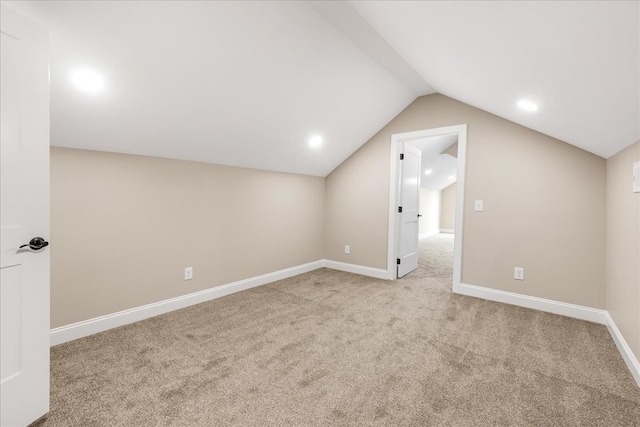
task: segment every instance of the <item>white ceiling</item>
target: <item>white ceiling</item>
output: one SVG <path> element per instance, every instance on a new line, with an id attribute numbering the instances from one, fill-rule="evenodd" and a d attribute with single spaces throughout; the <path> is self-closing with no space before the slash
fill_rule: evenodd
<path id="1" fill-rule="evenodd" d="M 326 176 L 418 96 L 304 2 L 147 2 L 47 1 L 42 2 L 9 2 L 10 6 L 36 18 L 50 28 L 51 58 L 51 142 L 57 146 L 157 156 L 321 176 Z M 105 75 L 106 87 L 102 94 L 89 96 L 76 90 L 70 79 L 70 71 L 79 67 L 89 67 Z M 315 134 L 321 134 L 325 144 L 315 149 L 308 147 L 308 140 Z"/>
<path id="2" fill-rule="evenodd" d="M 640 139 L 640 8 L 638 2 L 252 2 L 26 1 L 2 2 L 51 28 L 51 133 L 52 145 L 156 156 L 323 176 L 328 174 L 418 96 L 437 91 L 606 157 Z M 107 83 L 103 93 L 91 95 L 78 92 L 70 83 L 71 70 L 86 66 L 102 73 Z M 514 104 L 523 96 L 541 104 L 537 114 L 520 111 Z M 313 149 L 306 143 L 315 134 L 323 135 L 323 146 Z"/>
<path id="3" fill-rule="evenodd" d="M 406 143 L 421 150 L 421 174 L 420 187 L 429 189 L 442 190 L 457 181 L 457 159 L 449 154 L 441 154 L 447 149 L 458 141 L 458 135 L 456 134 L 438 136 L 414 139 Z M 431 171 L 427 176 L 426 172 L 429 170 Z"/>
<path id="4" fill-rule="evenodd" d="M 350 3 L 378 32 L 436 91 L 559 139 L 606 158 L 640 139 L 640 1 L 448 1 L 410 2 L 357 1 Z M 540 106 L 539 112 L 532 113 L 516 108 L 516 102 L 525 97 Z"/>

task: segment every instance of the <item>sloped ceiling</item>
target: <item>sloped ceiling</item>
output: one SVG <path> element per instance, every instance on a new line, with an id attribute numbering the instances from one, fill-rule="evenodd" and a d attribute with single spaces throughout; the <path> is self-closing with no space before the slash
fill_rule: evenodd
<path id="1" fill-rule="evenodd" d="M 463 1 L 419 2 L 354 1 L 350 3 L 405 60 L 438 92 L 569 143 L 606 158 L 640 139 L 640 1 Z M 527 99 L 539 105 L 539 111 L 533 113 L 517 108 L 516 103 L 521 99 Z"/>
<path id="2" fill-rule="evenodd" d="M 418 96 L 439 92 L 605 157 L 640 139 L 640 9 L 637 2 L 254 2 L 24 1 L 3 3 L 39 21 L 51 29 L 51 135 L 52 145 L 191 160 L 321 176 L 328 174 Z M 89 67 L 104 76 L 105 89 L 99 94 L 80 93 L 71 83 L 71 71 Z M 522 97 L 540 104 L 537 113 L 524 112 L 514 105 Z M 308 140 L 316 134 L 323 137 L 323 145 L 309 148 Z"/>
<path id="3" fill-rule="evenodd" d="M 418 96 L 304 2 L 128 1 L 45 1 L 41 2 L 8 2 L 8 6 L 34 18 L 50 28 L 51 62 L 51 142 L 57 146 L 156 156 L 321 176 L 326 176 Z M 105 89 L 99 94 L 80 93 L 72 84 L 71 71 L 81 68 L 96 70 L 105 78 Z M 323 144 L 315 149 L 308 146 L 309 139 L 317 134 L 322 136 Z"/>

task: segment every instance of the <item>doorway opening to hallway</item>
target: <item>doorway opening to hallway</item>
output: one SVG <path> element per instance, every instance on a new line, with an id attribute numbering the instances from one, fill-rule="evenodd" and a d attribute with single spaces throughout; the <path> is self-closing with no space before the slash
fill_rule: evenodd
<path id="1" fill-rule="evenodd" d="M 415 268 L 424 268 L 429 261 L 427 254 L 432 248 L 440 247 L 439 252 L 450 250 L 452 244 L 453 260 L 450 285 L 454 293 L 460 285 L 462 260 L 463 215 L 464 209 L 463 203 L 466 151 L 466 124 L 392 135 L 391 154 L 388 266 L 388 272 L 391 278 L 401 277 Z M 407 212 L 401 204 L 413 204 L 411 198 L 407 199 L 407 193 L 416 193 L 419 208 L 415 214 L 415 226 L 408 226 Z M 406 167 L 403 163 L 406 152 L 413 153 L 416 148 L 421 152 L 419 170 L 412 166 Z M 415 266 L 397 268 L 406 260 L 410 260 L 413 252 L 418 260 Z M 409 215 L 414 216 L 412 210 Z"/>

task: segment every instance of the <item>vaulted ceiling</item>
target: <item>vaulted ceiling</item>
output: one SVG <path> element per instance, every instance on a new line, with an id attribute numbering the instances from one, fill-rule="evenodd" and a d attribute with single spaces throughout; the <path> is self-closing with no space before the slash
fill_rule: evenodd
<path id="1" fill-rule="evenodd" d="M 51 145 L 182 159 L 321 176 L 328 174 L 418 96 L 439 92 L 607 158 L 640 138 L 640 8 L 638 2 L 398 2 L 367 1 L 347 2 L 91 1 L 2 2 L 50 28 L 51 48 Z M 73 71 L 91 69 L 103 79 L 103 90 L 85 94 L 73 85 Z M 519 109 L 515 103 L 524 98 L 540 105 L 536 113 Z M 322 138 L 321 146 L 311 148 L 307 142 L 316 134 Z"/>

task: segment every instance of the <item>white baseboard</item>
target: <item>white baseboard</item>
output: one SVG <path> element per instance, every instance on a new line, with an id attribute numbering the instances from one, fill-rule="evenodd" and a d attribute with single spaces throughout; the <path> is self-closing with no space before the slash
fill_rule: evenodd
<path id="1" fill-rule="evenodd" d="M 630 348 L 610 315 L 608 311 L 535 297 L 498 290 L 466 284 L 464 283 L 452 291 L 458 294 L 466 295 L 480 298 L 543 311 L 606 325 L 606 326 L 622 357 L 639 387 L 640 387 L 640 363 Z"/>
<path id="2" fill-rule="evenodd" d="M 607 324 L 606 310 L 596 309 L 583 306 L 536 297 L 504 291 L 472 285 L 462 283 L 454 292 L 456 293 L 509 304 L 538 310 L 602 324 Z"/>
<path id="3" fill-rule="evenodd" d="M 298 275 L 324 267 L 381 279 L 392 279 L 386 270 L 328 260 L 321 260 L 312 262 L 197 292 L 76 323 L 52 329 L 50 333 L 50 345 L 53 346 L 176 310 L 229 295 L 241 291 Z M 484 299 L 543 311 L 606 325 L 616 345 L 639 387 L 640 387 L 640 363 L 633 353 L 610 315 L 607 311 L 499 290 L 462 283 L 454 289 L 454 293 L 476 297 Z"/>
<path id="4" fill-rule="evenodd" d="M 440 233 L 455 234 L 455 230 L 453 229 L 440 229 L 439 231 Z"/>
<path id="5" fill-rule="evenodd" d="M 388 270 L 369 267 L 346 263 L 335 261 L 328 260 L 324 260 L 324 265 L 326 268 L 358 274 L 375 278 L 381 279 L 385 279 L 390 280 L 389 274 Z"/>
<path id="6" fill-rule="evenodd" d="M 435 231 L 435 232 L 419 234 L 419 239 L 422 239 L 426 238 L 439 234 L 439 231 Z"/>
<path id="7" fill-rule="evenodd" d="M 626 341 L 617 327 L 613 319 L 607 311 L 606 314 L 606 325 L 612 337 L 627 366 L 631 372 L 638 386 L 640 387 L 640 363 L 631 350 Z"/>
<path id="8" fill-rule="evenodd" d="M 53 346 L 77 339 L 110 329 L 132 323 L 172 311 L 215 299 L 248 289 L 301 274 L 324 267 L 325 260 L 317 261 L 234 282 L 197 292 L 158 302 L 122 311 L 53 329 L 50 332 L 50 345 Z"/>

